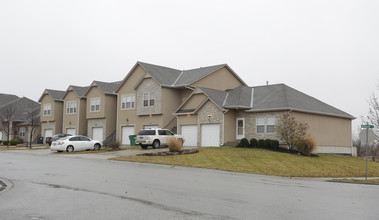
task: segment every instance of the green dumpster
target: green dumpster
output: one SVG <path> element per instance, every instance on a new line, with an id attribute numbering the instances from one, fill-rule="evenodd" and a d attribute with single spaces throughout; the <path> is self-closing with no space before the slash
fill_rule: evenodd
<path id="1" fill-rule="evenodd" d="M 130 145 L 131 146 L 136 146 L 136 135 L 129 135 Z"/>

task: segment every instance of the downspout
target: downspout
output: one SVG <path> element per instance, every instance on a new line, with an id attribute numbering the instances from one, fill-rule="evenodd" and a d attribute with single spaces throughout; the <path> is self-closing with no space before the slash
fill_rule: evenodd
<path id="1" fill-rule="evenodd" d="M 118 128 L 119 124 L 119 95 L 117 92 L 116 97 L 117 97 L 116 106 L 117 110 L 116 108 L 116 125 L 115 136 L 116 138 L 115 137 L 116 141 L 115 139 L 116 143 L 118 140 L 118 134 L 119 126 Z M 121 128 L 120 129 L 121 131 Z"/>
<path id="2" fill-rule="evenodd" d="M 78 106 L 77 113 L 78 117 L 77 118 L 77 127 L 76 132 L 79 136 L 80 135 L 79 131 L 80 133 L 80 102 L 81 98 L 79 98 Z"/>
<path id="3" fill-rule="evenodd" d="M 223 112 L 223 118 L 222 122 L 223 120 L 223 125 L 222 138 L 222 142 L 221 146 L 225 145 L 224 144 L 225 138 L 225 113 L 226 113 L 229 111 L 227 110 Z"/>
<path id="4" fill-rule="evenodd" d="M 65 129 L 64 131 L 65 123 L 65 116 L 66 112 L 65 109 L 66 103 L 64 99 L 63 102 L 63 114 L 62 129 L 62 133 L 66 133 Z"/>

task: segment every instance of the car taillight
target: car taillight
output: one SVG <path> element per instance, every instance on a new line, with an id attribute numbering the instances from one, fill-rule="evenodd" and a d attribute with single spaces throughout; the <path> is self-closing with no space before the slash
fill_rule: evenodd
<path id="1" fill-rule="evenodd" d="M 59 141 L 58 144 L 59 145 L 61 145 L 65 143 L 63 141 Z"/>

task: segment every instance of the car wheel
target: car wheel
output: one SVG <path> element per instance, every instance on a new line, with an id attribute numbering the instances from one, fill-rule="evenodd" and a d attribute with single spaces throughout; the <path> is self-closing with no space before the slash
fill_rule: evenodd
<path id="1" fill-rule="evenodd" d="M 141 145 L 142 150 L 143 149 L 147 149 L 149 147 L 146 145 Z"/>
<path id="2" fill-rule="evenodd" d="M 100 144 L 96 143 L 94 146 L 94 150 L 100 150 L 101 146 Z"/>
<path id="3" fill-rule="evenodd" d="M 153 143 L 153 145 L 152 145 L 154 149 L 158 149 L 160 147 L 160 143 L 159 140 L 155 140 Z"/>
<path id="4" fill-rule="evenodd" d="M 70 147 L 69 145 L 66 149 L 66 152 L 73 152 L 74 151 L 74 147 L 70 145 Z"/>

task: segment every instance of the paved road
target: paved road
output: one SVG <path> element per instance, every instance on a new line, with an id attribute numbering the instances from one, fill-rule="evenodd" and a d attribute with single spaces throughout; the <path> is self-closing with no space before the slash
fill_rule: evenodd
<path id="1" fill-rule="evenodd" d="M 137 163 L 131 163 L 81 157 L 74 155 L 53 155 L 34 152 L 21 151 L 17 152 L 3 151 L 0 155 L 0 176 L 8 186 L 6 190 L 0 192 L 0 219 L 374 219 L 378 219 L 379 213 L 379 186 L 322 182 L 226 172 L 212 170 Z"/>

